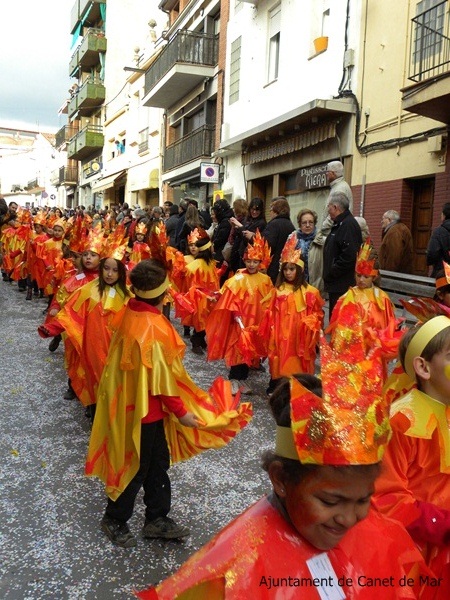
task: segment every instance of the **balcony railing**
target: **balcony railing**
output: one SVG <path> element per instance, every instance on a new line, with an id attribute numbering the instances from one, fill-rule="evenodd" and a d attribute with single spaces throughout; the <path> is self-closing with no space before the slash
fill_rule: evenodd
<path id="1" fill-rule="evenodd" d="M 165 172 L 184 164 L 201 157 L 210 157 L 214 149 L 215 131 L 215 126 L 204 125 L 176 142 L 166 147 L 164 155 L 164 170 Z"/>
<path id="2" fill-rule="evenodd" d="M 69 64 L 69 74 L 71 77 L 75 77 L 79 76 L 79 71 L 89 71 L 100 62 L 99 53 L 105 53 L 107 49 L 107 43 L 103 29 L 94 28 L 90 28 L 87 32 L 82 41 L 73 54 Z"/>
<path id="3" fill-rule="evenodd" d="M 60 148 L 72 138 L 78 131 L 78 127 L 71 125 L 65 125 L 56 133 L 55 140 L 56 148 Z"/>
<path id="4" fill-rule="evenodd" d="M 145 74 L 145 95 L 170 71 L 170 69 L 178 63 L 213 66 L 217 65 L 218 53 L 218 36 L 190 31 L 180 30 L 170 42 L 164 48 L 161 53 Z"/>
<path id="5" fill-rule="evenodd" d="M 450 38 L 448 37 L 450 29 L 450 13 L 446 10 L 447 0 L 445 0 L 431 8 L 414 17 L 411 22 L 410 70 L 409 79 L 416 82 L 420 82 L 426 79 L 448 73 L 450 69 Z"/>
<path id="6" fill-rule="evenodd" d="M 103 148 L 104 144 L 104 138 L 102 126 L 89 125 L 84 128 L 69 141 L 67 152 L 67 157 L 76 160 L 81 160 L 90 155 L 95 151 Z"/>
<path id="7" fill-rule="evenodd" d="M 71 100 L 69 104 L 68 111 L 69 120 L 70 118 L 71 120 L 78 111 L 81 116 L 87 116 L 89 115 L 103 104 L 105 99 L 105 88 L 103 84 L 98 82 L 94 82 L 89 78 L 81 87 Z"/>
<path id="8" fill-rule="evenodd" d="M 63 184 L 72 185 L 78 182 L 78 167 L 60 167 L 59 172 L 59 184 Z"/>
<path id="9" fill-rule="evenodd" d="M 80 26 L 80 22 L 86 26 L 89 24 L 96 24 L 99 20 L 104 18 L 106 3 L 107 5 L 107 0 L 75 0 L 74 4 L 72 8 L 70 21 L 71 33 L 74 33 Z"/>

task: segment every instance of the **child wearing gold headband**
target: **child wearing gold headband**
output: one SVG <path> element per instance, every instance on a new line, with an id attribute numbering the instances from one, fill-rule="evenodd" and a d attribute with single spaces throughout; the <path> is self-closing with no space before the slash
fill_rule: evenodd
<path id="1" fill-rule="evenodd" d="M 427 321 L 409 330 L 400 341 L 399 356 L 405 373 L 399 376 L 399 389 L 403 387 L 403 395 L 399 392 L 391 405 L 390 418 L 393 435 L 384 458 L 382 474 L 377 483 L 374 503 L 381 512 L 402 522 L 421 549 L 426 560 L 436 575 L 443 575 L 444 580 L 440 588 L 444 598 L 450 598 L 450 381 L 450 319 L 445 316 L 434 316 Z"/>
<path id="2" fill-rule="evenodd" d="M 300 249 L 296 249 L 297 240 L 295 236 L 288 238 L 281 254 L 280 270 L 276 283 L 276 293 L 269 308 L 264 317 L 259 330 L 259 339 L 267 344 L 267 349 L 264 355 L 268 355 L 271 378 L 266 392 L 270 395 L 281 377 L 288 376 L 298 373 L 307 373 L 314 374 L 315 368 L 316 351 L 323 322 L 323 308 L 324 302 L 319 291 L 314 287 L 308 284 L 305 278 L 304 265 Z"/>
<path id="3" fill-rule="evenodd" d="M 168 473 L 169 465 L 207 449 L 226 445 L 251 419 L 251 407 L 244 403 L 238 407 L 231 395 L 231 390 L 219 382 L 210 389 L 220 394 L 215 401 L 205 392 L 196 386 L 185 370 L 181 360 L 186 346 L 171 324 L 161 312 L 169 281 L 165 265 L 156 259 L 142 260 L 130 274 L 134 297 L 129 302 L 113 336 L 105 366 L 98 388 L 96 413 L 93 425 L 86 464 L 86 475 L 99 477 L 105 484 L 109 500 L 100 527 L 115 545 L 127 548 L 135 546 L 137 542 L 127 523 L 133 514 L 135 500 L 140 488 L 144 488 L 145 522 L 142 533 L 145 538 L 177 539 L 189 535 L 189 529 L 174 522 L 168 515 L 171 505 L 171 487 Z"/>
<path id="4" fill-rule="evenodd" d="M 282 380 L 271 397 L 270 404 L 276 423 L 275 451 L 265 452 L 262 466 L 268 473 L 272 486 L 272 491 L 241 514 L 187 561 L 176 573 L 155 587 L 138 594 L 140 599 L 169 600 L 176 598 L 224 598 L 228 600 L 298 598 L 303 600 L 334 599 L 394 600 L 418 597 L 421 573 L 427 572 L 421 556 L 403 527 L 370 509 L 370 499 L 380 467 L 380 460 L 389 437 L 387 410 L 381 396 L 381 365 L 378 359 L 369 356 L 356 365 L 341 361 L 323 345 L 323 399 L 320 380 L 310 374 Z M 402 589 L 402 582 L 407 580 L 408 590 Z"/>

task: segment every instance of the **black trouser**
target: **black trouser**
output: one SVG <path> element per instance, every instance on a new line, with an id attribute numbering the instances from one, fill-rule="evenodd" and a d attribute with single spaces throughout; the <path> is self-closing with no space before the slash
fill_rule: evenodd
<path id="1" fill-rule="evenodd" d="M 332 293 L 328 292 L 329 308 L 329 319 L 331 320 L 332 311 L 333 311 L 335 305 L 342 294 L 338 293 Z"/>
<path id="2" fill-rule="evenodd" d="M 249 366 L 246 364 L 240 364 L 232 366 L 231 367 L 229 373 L 229 379 L 241 380 L 245 380 L 248 378 L 249 370 Z"/>
<path id="3" fill-rule="evenodd" d="M 132 516 L 135 500 L 140 488 L 144 487 L 144 502 L 146 506 L 146 520 L 150 521 L 168 515 L 171 505 L 171 489 L 170 480 L 167 473 L 170 465 L 169 451 L 164 431 L 163 419 L 153 423 L 141 424 L 140 466 L 137 473 L 116 501 L 109 499 L 105 513 L 109 517 L 125 522 Z"/>
<path id="4" fill-rule="evenodd" d="M 199 331 L 195 331 L 195 329 L 193 334 L 192 334 L 190 338 L 192 345 L 192 347 L 199 347 L 206 348 L 206 342 L 205 340 L 206 332 L 205 330 Z"/>

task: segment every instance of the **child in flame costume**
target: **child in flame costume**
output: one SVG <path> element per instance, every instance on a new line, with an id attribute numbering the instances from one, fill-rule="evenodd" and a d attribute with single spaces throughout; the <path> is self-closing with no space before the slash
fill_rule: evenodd
<path id="1" fill-rule="evenodd" d="M 450 320 L 449 316 L 428 314 L 424 311 L 420 316 L 423 322 L 406 333 L 400 342 L 399 355 L 402 368 L 396 368 L 385 387 L 385 396 L 391 401 L 390 418 L 393 434 L 383 462 L 383 471 L 377 483 L 374 503 L 379 511 L 403 523 L 421 550 L 428 564 L 438 577 L 442 577 L 440 592 L 442 598 L 450 598 L 450 363 Z"/>
<path id="2" fill-rule="evenodd" d="M 27 299 L 30 300 L 32 295 L 32 291 L 34 287 L 35 295 L 43 296 L 43 279 L 44 273 L 42 261 L 38 261 L 37 256 L 37 248 L 50 238 L 49 237 L 45 230 L 46 219 L 43 211 L 39 211 L 33 219 L 33 225 L 34 231 L 31 236 L 28 247 L 27 254 L 28 265 L 30 273 L 27 282 Z"/>
<path id="3" fill-rule="evenodd" d="M 240 388 L 243 394 L 251 394 L 252 391 L 246 382 L 249 372 L 249 366 L 259 363 L 260 355 L 258 351 L 258 328 L 270 304 L 275 291 L 271 279 L 259 271 L 266 268 L 270 261 L 270 250 L 268 245 L 257 230 L 253 240 L 253 244 L 249 244 L 244 255 L 244 262 L 247 268 L 238 270 L 234 276 L 226 280 L 220 291 L 220 296 L 206 323 L 207 355 L 209 361 L 221 359 L 225 359 L 226 365 L 230 367 L 229 378 L 232 382 L 232 389 L 235 394 Z"/>
<path id="4" fill-rule="evenodd" d="M 130 272 L 141 260 L 149 259 L 151 256 L 151 252 L 149 246 L 145 241 L 145 237 L 148 231 L 147 225 L 143 222 L 136 223 L 134 234 L 135 236 L 135 240 L 133 244 L 132 249 L 129 255 L 129 261 L 127 267 Z"/>
<path id="5" fill-rule="evenodd" d="M 199 250 L 195 259 L 186 265 L 185 276 L 187 292 L 183 294 L 179 293 L 174 293 L 176 316 L 181 318 L 182 325 L 189 328 L 193 326 L 194 332 L 191 337 L 192 349 L 194 353 L 202 355 L 206 347 L 205 330 L 207 319 L 216 301 L 215 295 L 219 291 L 221 271 L 216 268 L 216 262 L 213 258 L 211 249 L 212 244 L 206 231 L 195 228 L 187 237 L 188 246 L 194 245 Z"/>
<path id="6" fill-rule="evenodd" d="M 355 269 L 356 286 L 350 287 L 346 294 L 340 297 L 333 310 L 330 322 L 325 333 L 331 333 L 331 344 L 335 343 L 337 325 L 348 318 L 349 313 L 356 311 L 360 314 L 365 327 L 365 338 L 368 349 L 374 345 L 382 345 L 386 379 L 388 370 L 387 363 L 396 357 L 399 343 L 402 333 L 398 328 L 402 320 L 395 318 L 395 308 L 387 293 L 374 284 L 380 273 L 375 265 L 376 259 L 372 258 L 373 249 L 369 239 L 362 246 L 357 257 Z"/>
<path id="7" fill-rule="evenodd" d="M 282 380 L 271 397 L 270 404 L 276 422 L 275 451 L 267 451 L 263 457 L 263 467 L 268 473 L 273 490 L 236 518 L 195 554 L 173 575 L 154 588 L 137 594 L 141 600 L 173 600 L 177 598 L 240 600 L 248 598 L 255 600 L 295 599 L 316 600 L 328 597 L 367 600 L 416 598 L 419 592 L 420 574 L 428 574 L 421 555 L 402 526 L 370 510 L 370 500 L 375 480 L 380 470 L 380 461 L 389 438 L 388 410 L 382 398 L 382 366 L 376 351 L 366 356 L 359 327 L 348 331 L 348 342 L 340 353 L 332 351 L 322 339 L 322 382 L 310 374 Z M 387 579 L 391 584 L 382 588 L 370 585 L 376 578 Z M 407 587 L 401 585 L 401 577 L 410 577 L 413 584 Z"/>
<path id="8" fill-rule="evenodd" d="M 170 461 L 175 462 L 185 459 L 209 448 L 218 448 L 226 444 L 247 424 L 251 417 L 251 406 L 232 397 L 229 383 L 219 379 L 214 382 L 209 394 L 197 387 L 183 367 L 182 361 L 185 345 L 169 321 L 160 313 L 169 284 L 166 268 L 162 262 L 152 259 L 141 261 L 130 274 L 134 297 L 128 303 L 121 321 L 113 337 L 98 391 L 96 416 L 94 420 L 86 464 L 86 474 L 97 476 L 105 483 L 108 501 L 101 527 L 114 544 L 124 547 L 136 546 L 136 540 L 126 524 L 132 515 L 137 492 L 143 486 L 146 514 L 143 535 L 148 538 L 180 538 L 189 534 L 189 529 L 175 523 L 168 515 L 171 503 L 170 480 L 167 473 Z"/>
<path id="9" fill-rule="evenodd" d="M 314 374 L 315 368 L 316 351 L 323 322 L 323 308 L 324 302 L 318 290 L 306 282 L 304 274 L 304 263 L 301 257 L 301 250 L 296 248 L 296 237 L 290 237 L 281 252 L 280 270 L 276 283 L 276 293 L 259 329 L 259 339 L 266 344 L 266 351 L 262 353 L 268 356 L 271 379 L 267 390 L 268 394 L 272 393 L 278 380 L 284 376 L 288 376 L 298 373 L 307 373 Z"/>
<path id="10" fill-rule="evenodd" d="M 68 300 L 71 294 L 89 282 L 98 278 L 99 270 L 100 256 L 105 240 L 103 231 L 100 225 L 88 231 L 77 225 L 77 235 L 71 241 L 73 252 L 81 252 L 81 263 L 80 270 L 73 269 L 62 281 L 50 302 L 46 320 L 43 325 L 38 328 L 39 335 L 44 338 L 51 337 L 55 338 L 50 342 L 49 350 L 54 351 L 58 348 L 64 328 L 55 318 Z M 73 338 L 64 336 L 65 356 L 65 363 L 69 378 L 68 387 L 63 397 L 68 400 L 76 398 L 83 391 L 85 384 L 85 372 L 81 369 L 80 356 Z"/>
<path id="11" fill-rule="evenodd" d="M 43 276 L 42 285 L 45 294 L 51 298 L 57 290 L 58 283 L 55 278 L 55 274 L 58 270 L 59 265 L 63 259 L 63 241 L 67 226 L 65 219 L 58 219 L 51 222 L 52 237 L 37 247 L 36 252 L 37 259 L 42 262 L 42 266 Z"/>
<path id="12" fill-rule="evenodd" d="M 130 296 L 126 283 L 126 269 L 121 260 L 125 254 L 127 243 L 123 226 L 119 226 L 108 237 L 101 240 L 102 246 L 95 246 L 98 251 L 100 260 L 98 272 L 98 277 L 87 281 L 72 293 L 54 319 L 65 332 L 66 344 L 69 340 L 78 358 L 75 364 L 76 372 L 67 365 L 72 387 L 77 397 L 85 407 L 90 407 L 85 414 L 92 419 L 95 413 L 96 394 L 98 385 L 106 360 L 112 335 L 113 322 L 120 319 Z"/>

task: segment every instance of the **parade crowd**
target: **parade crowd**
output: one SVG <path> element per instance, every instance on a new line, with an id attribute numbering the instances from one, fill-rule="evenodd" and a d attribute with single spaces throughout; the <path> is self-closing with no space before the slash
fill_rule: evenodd
<path id="1" fill-rule="evenodd" d="M 353 199 L 339 160 L 326 167 L 330 191 L 323 215 L 302 207 L 295 227 L 286 197 L 273 197 L 267 221 L 262 199 L 215 200 L 211 208 L 189 198 L 151 208 L 113 206 L 102 209 L 27 209 L 0 198 L 1 268 L 4 285 L 16 283 L 25 303 L 39 297 L 48 300 L 35 334 L 48 340 L 50 353 L 63 344 L 68 386 L 63 399 L 80 402 L 92 426 L 85 464 L 85 475 L 98 477 L 105 485 L 106 501 L 99 527 L 114 545 L 127 549 L 139 543 L 128 524 L 141 488 L 146 512 L 141 534 L 146 538 L 183 539 L 191 532 L 171 518 L 170 465 L 229 444 L 252 419 L 250 373 L 253 369 L 267 373 L 267 407 L 274 416 L 274 448 L 260 459 L 270 481 L 271 491 L 232 521 L 170 577 L 137 594 L 141 598 L 450 598 L 450 266 L 436 246 L 445 233 L 431 236 L 435 299 L 412 298 L 405 305 L 417 322 L 409 327 L 379 285 L 379 268 L 409 272 L 412 265 L 412 237 L 395 210 L 382 214 L 383 238 L 378 252 L 373 246 L 365 219 L 352 215 Z M 199 388 L 182 363 L 187 350 L 210 362 L 225 361 L 229 377 L 216 377 L 209 390 Z M 443 225 L 450 216 L 450 204 L 443 208 Z M 324 303 L 330 312 L 325 326 Z M 173 323 L 179 321 L 184 340 Z"/>

